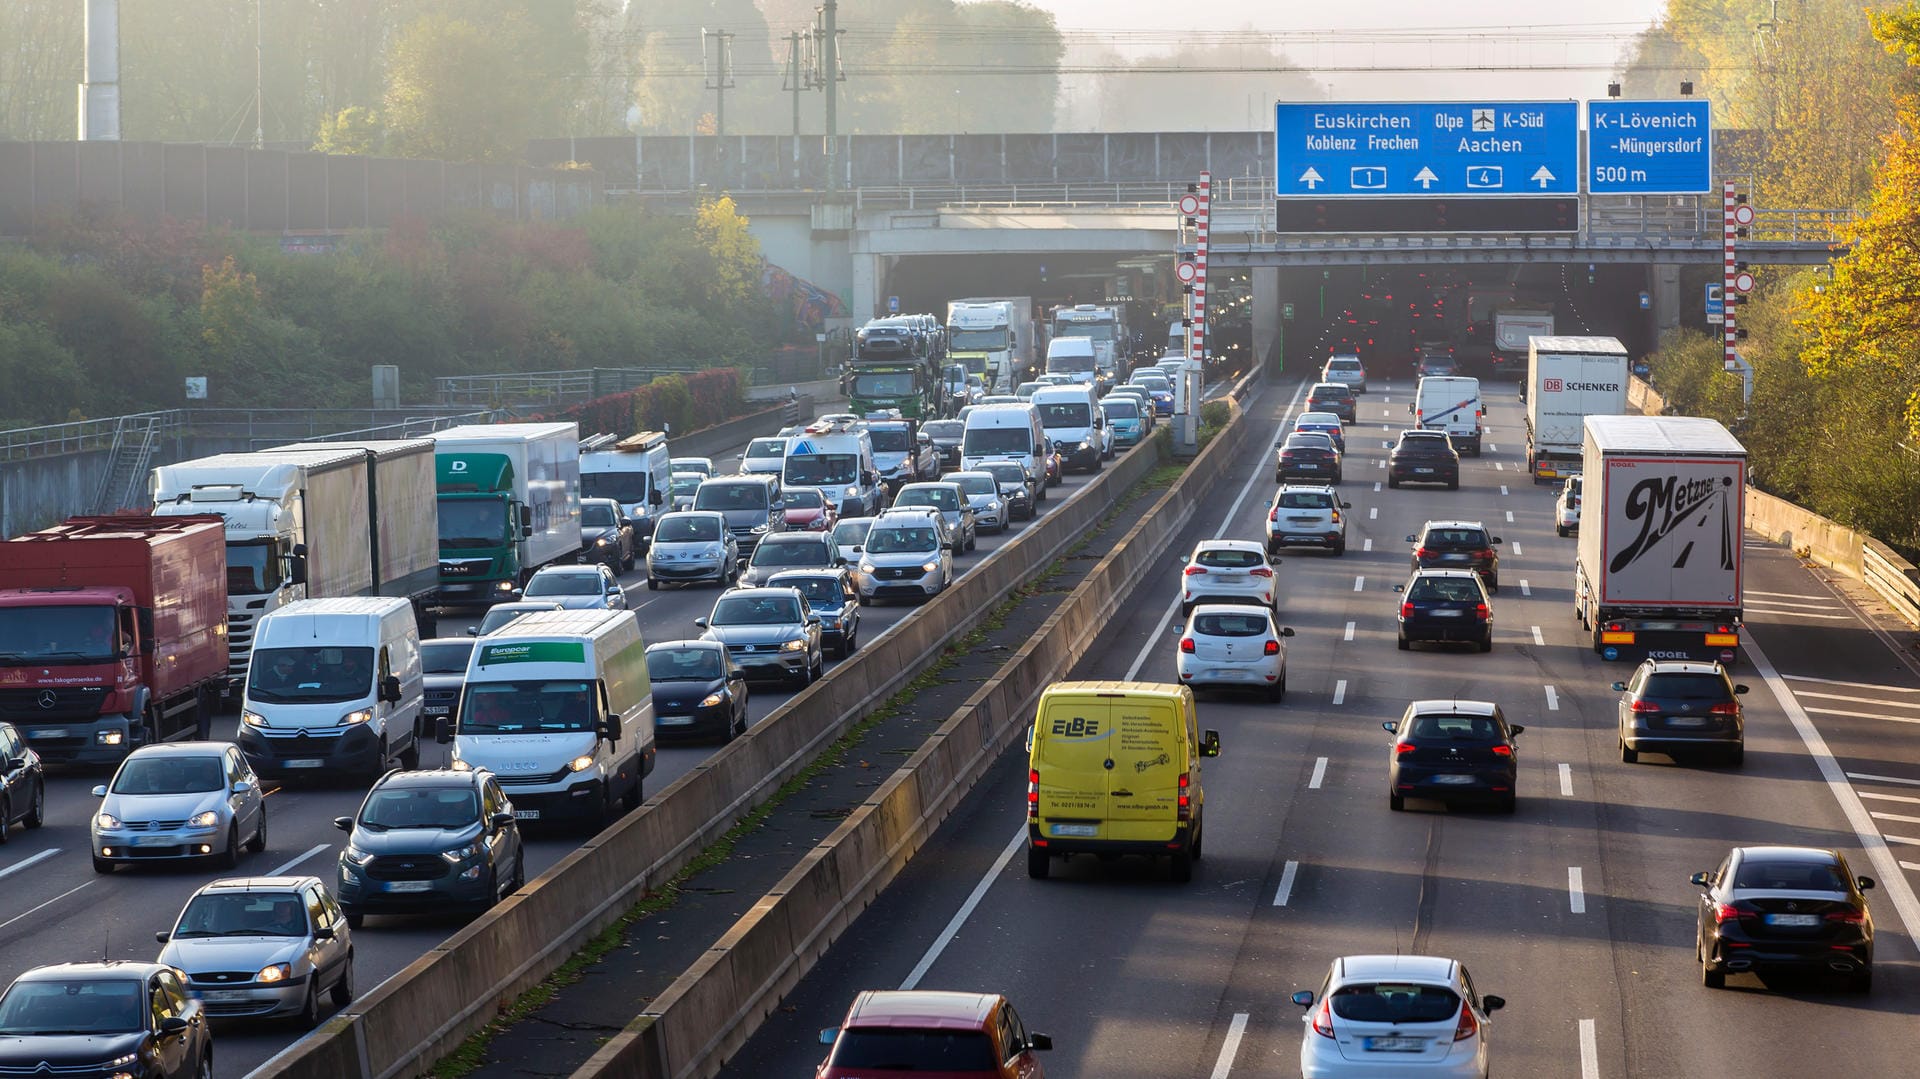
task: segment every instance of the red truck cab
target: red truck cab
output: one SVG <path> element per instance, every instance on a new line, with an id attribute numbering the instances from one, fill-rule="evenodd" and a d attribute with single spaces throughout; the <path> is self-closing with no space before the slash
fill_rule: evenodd
<path id="1" fill-rule="evenodd" d="M 52 765 L 114 765 L 138 745 L 181 737 L 204 737 L 218 704 L 228 664 L 224 525 L 219 517 L 75 517 L 60 525 L 0 543 L 0 718 L 14 723 L 43 760 Z"/>

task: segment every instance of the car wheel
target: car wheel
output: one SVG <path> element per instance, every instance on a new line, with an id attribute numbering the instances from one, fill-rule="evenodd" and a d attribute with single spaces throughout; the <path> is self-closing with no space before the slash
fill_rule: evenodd
<path id="1" fill-rule="evenodd" d="M 213 1079 L 211 1052 L 207 1052 L 202 1054 L 195 1073 L 196 1079 Z"/>
<path id="2" fill-rule="evenodd" d="M 418 770 L 420 765 L 420 751 L 417 737 L 409 744 L 408 748 L 401 753 L 398 758 L 401 769 L 409 771 Z"/>
<path id="3" fill-rule="evenodd" d="M 10 822 L 12 817 L 10 800 L 4 797 L 0 797 L 0 845 L 5 845 L 10 841 L 11 835 Z"/>
<path id="4" fill-rule="evenodd" d="M 336 1008 L 345 1008 L 355 997 L 354 981 L 354 955 L 349 951 L 342 975 L 329 992 L 331 1001 Z"/>
<path id="5" fill-rule="evenodd" d="M 1725 984 L 1725 972 L 1713 970 L 1709 961 L 1703 958 L 1701 962 L 1701 982 L 1704 987 L 1710 989 L 1723 989 Z"/>
<path id="6" fill-rule="evenodd" d="M 659 581 L 654 577 L 649 575 L 647 579 L 647 588 L 651 591 L 657 591 L 659 587 Z"/>
<path id="7" fill-rule="evenodd" d="M 1346 543 L 1343 538 L 1332 547 L 1332 552 L 1335 557 L 1343 556 L 1346 549 Z"/>
<path id="8" fill-rule="evenodd" d="M 1410 650 L 1410 639 L 1403 633 L 1397 636 L 1397 649 L 1404 651 Z"/>
<path id="9" fill-rule="evenodd" d="M 353 912 L 345 912 L 344 917 L 349 928 L 357 930 L 363 926 L 365 914 Z"/>
<path id="10" fill-rule="evenodd" d="M 1266 698 L 1271 703 L 1279 703 L 1284 699 L 1285 691 L 1284 682 L 1266 688 Z"/>
<path id="11" fill-rule="evenodd" d="M 507 894 L 515 894 L 525 887 L 525 872 L 524 847 L 518 856 L 514 873 Z"/>
<path id="12" fill-rule="evenodd" d="M 1620 758 L 1623 763 L 1637 763 L 1639 755 L 1637 750 L 1630 747 L 1623 741 L 1620 744 Z"/>
<path id="13" fill-rule="evenodd" d="M 44 781 L 36 782 L 31 808 L 23 823 L 29 828 L 40 828 L 44 822 L 45 816 L 45 792 Z"/>
<path id="14" fill-rule="evenodd" d="M 843 658 L 851 655 L 858 650 L 858 632 L 857 627 L 846 637 L 842 654 Z"/>
<path id="15" fill-rule="evenodd" d="M 1278 484 L 1284 482 L 1284 473 L 1276 470 L 1274 483 Z"/>
<path id="16" fill-rule="evenodd" d="M 1488 635 L 1478 643 L 1478 650 L 1483 653 L 1487 653 L 1491 651 L 1493 647 L 1493 640 L 1490 630 Z"/>
<path id="17" fill-rule="evenodd" d="M 636 562 L 636 556 L 630 555 L 621 560 L 619 571 L 623 573 L 630 572 L 634 569 Z"/>
<path id="18" fill-rule="evenodd" d="M 977 548 L 977 534 L 973 534 L 968 537 L 966 545 L 966 551 L 971 552 Z"/>
<path id="19" fill-rule="evenodd" d="M 1735 747 L 1727 753 L 1726 760 L 1727 765 L 1731 767 L 1738 768 L 1743 767 L 1744 757 L 1744 744 Z"/>
<path id="20" fill-rule="evenodd" d="M 1183 601 L 1180 606 L 1181 613 L 1182 617 L 1190 617 L 1192 612 L 1193 607 L 1192 603 Z"/>
<path id="21" fill-rule="evenodd" d="M 1516 812 L 1517 806 L 1517 795 L 1513 793 L 1507 793 L 1498 803 L 1497 808 L 1500 813 L 1511 815 Z"/>
<path id="22" fill-rule="evenodd" d="M 1029 845 L 1027 849 L 1027 867 L 1029 878 L 1043 880 L 1049 878 L 1051 855 L 1047 850 Z"/>
<path id="23" fill-rule="evenodd" d="M 871 606 L 872 600 L 869 596 L 863 595 L 858 595 L 857 600 L 858 604 L 863 607 Z"/>
<path id="24" fill-rule="evenodd" d="M 1404 810 L 1404 798 L 1401 794 L 1389 792 L 1389 807 L 1391 811 L 1399 812 Z"/>
<path id="25" fill-rule="evenodd" d="M 97 856 L 92 857 L 92 865 L 95 872 L 99 874 L 112 874 L 116 869 L 115 863 L 107 859 Z"/>
<path id="26" fill-rule="evenodd" d="M 237 863 L 240 844 L 237 831 L 237 825 L 230 824 L 226 845 L 220 853 L 214 856 L 217 866 L 222 869 L 230 869 L 235 867 Z"/>
<path id="27" fill-rule="evenodd" d="M 1448 481 L 1447 488 L 1449 490 L 1458 490 L 1459 486 L 1459 480 L 1456 478 Z"/>
<path id="28" fill-rule="evenodd" d="M 259 820 L 254 834 L 247 844 L 247 849 L 252 853 L 261 853 L 267 848 L 267 813 L 264 803 L 261 807 Z"/>
<path id="29" fill-rule="evenodd" d="M 1568 531 L 1563 527 L 1558 527 L 1557 525 L 1556 530 L 1557 535 L 1562 538 L 1566 538 L 1568 535 Z"/>
<path id="30" fill-rule="evenodd" d="M 1499 590 L 1499 585 L 1497 577 L 1489 580 L 1488 585 L 1489 592 L 1492 594 L 1498 594 Z"/>
<path id="31" fill-rule="evenodd" d="M 300 1029 L 311 1030 L 320 1025 L 321 1013 L 317 976 L 309 980 L 301 1009 L 296 1021 Z"/>
<path id="32" fill-rule="evenodd" d="M 1389 477 L 1388 482 L 1388 489 L 1396 489 L 1400 486 L 1400 482 L 1396 479 Z"/>

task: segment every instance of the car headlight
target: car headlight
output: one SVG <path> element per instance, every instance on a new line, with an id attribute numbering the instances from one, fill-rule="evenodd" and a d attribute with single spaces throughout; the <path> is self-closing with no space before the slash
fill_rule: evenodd
<path id="1" fill-rule="evenodd" d="M 571 772 L 577 773 L 593 767 L 596 759 L 590 754 L 584 754 L 575 758 L 568 763 L 568 767 Z"/>
<path id="2" fill-rule="evenodd" d="M 96 815 L 94 822 L 96 828 L 104 830 L 115 830 L 122 827 L 122 822 L 112 814 L 103 812 Z"/>
<path id="3" fill-rule="evenodd" d="M 595 540 L 595 547 L 603 547 L 608 545 L 608 541 L 604 536 Z"/>
<path id="4" fill-rule="evenodd" d="M 700 703 L 699 707 L 706 708 L 716 707 L 721 704 L 725 699 L 723 694 L 719 693 L 713 693 L 704 698 Z"/>
<path id="5" fill-rule="evenodd" d="M 503 593 L 510 593 L 514 587 L 514 582 L 511 580 L 504 579 L 497 582 L 495 586 L 496 590 Z"/>
<path id="6" fill-rule="evenodd" d="M 263 728 L 269 725 L 265 716 L 250 710 L 243 710 L 241 717 L 243 724 L 250 727 Z"/>
<path id="7" fill-rule="evenodd" d="M 764 524 L 760 525 L 752 526 L 751 532 L 756 535 L 765 533 L 769 530 L 769 526 Z"/>
<path id="8" fill-rule="evenodd" d="M 356 725 L 368 722 L 373 718 L 373 711 L 369 709 L 360 709 L 345 715 L 341 718 L 341 725 Z"/>
<path id="9" fill-rule="evenodd" d="M 859 488 L 855 486 L 849 485 L 844 489 L 843 493 L 844 497 L 857 497 L 861 493 Z"/>
<path id="10" fill-rule="evenodd" d="M 936 571 L 939 567 L 938 561 L 929 561 L 921 565 L 922 572 L 931 573 Z"/>
<path id="11" fill-rule="evenodd" d="M 363 866 L 372 860 L 373 855 L 350 845 L 342 850 L 342 859 L 351 864 L 357 866 Z"/>
<path id="12" fill-rule="evenodd" d="M 191 816 L 187 823 L 196 827 L 213 827 L 219 823 L 219 817 L 216 811 L 208 810 Z"/>
<path id="13" fill-rule="evenodd" d="M 724 548 L 721 544 L 715 543 L 708 546 L 706 554 L 710 557 L 724 557 Z"/>
<path id="14" fill-rule="evenodd" d="M 255 981 L 263 983 L 275 983 L 283 981 L 291 977 L 291 969 L 288 963 L 276 963 L 263 968 L 255 975 Z"/>
<path id="15" fill-rule="evenodd" d="M 781 647 L 783 651 L 796 652 L 805 650 L 808 646 L 808 642 L 804 639 L 795 639 L 783 643 Z"/>
<path id="16" fill-rule="evenodd" d="M 456 756 L 449 763 L 449 768 L 454 771 L 469 772 L 473 770 L 473 765 Z"/>
<path id="17" fill-rule="evenodd" d="M 456 863 L 476 857 L 484 850 L 484 846 L 477 840 L 455 848 L 441 852 L 443 858 L 452 863 Z"/>
<path id="18" fill-rule="evenodd" d="M 869 561 L 861 560 L 858 567 L 860 572 L 870 574 L 876 571 L 877 567 Z"/>

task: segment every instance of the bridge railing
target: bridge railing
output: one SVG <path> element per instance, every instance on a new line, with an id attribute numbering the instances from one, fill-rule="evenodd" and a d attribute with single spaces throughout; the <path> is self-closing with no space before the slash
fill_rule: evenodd
<path id="1" fill-rule="evenodd" d="M 596 368 L 438 377 L 435 381 L 435 397 L 446 407 L 498 407 L 505 404 L 524 405 L 550 405 L 575 403 L 636 388 L 666 374 L 686 374 L 698 369 L 691 365 L 665 365 L 645 368 Z"/>
<path id="2" fill-rule="evenodd" d="M 174 409 L 13 429 L 0 432 L 0 460 L 11 461 L 59 456 L 94 450 L 105 450 L 111 447 L 116 431 L 123 420 L 154 418 L 157 431 L 170 435 L 182 425 L 186 409 Z"/>

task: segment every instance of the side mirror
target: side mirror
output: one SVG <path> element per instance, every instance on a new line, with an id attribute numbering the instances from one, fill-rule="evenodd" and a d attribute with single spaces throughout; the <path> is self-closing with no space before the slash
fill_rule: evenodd
<path id="1" fill-rule="evenodd" d="M 1510 727 L 1510 735 L 1516 737 L 1525 731 L 1525 726 L 1516 724 Z"/>
<path id="2" fill-rule="evenodd" d="M 1034 1051 L 1049 1051 L 1054 1047 L 1050 1035 L 1042 1033 L 1029 1033 L 1026 1049 Z"/>
<path id="3" fill-rule="evenodd" d="M 253 789 L 253 785 L 249 780 L 241 779 L 233 782 L 230 787 L 231 793 L 238 794 L 243 794 Z"/>
<path id="4" fill-rule="evenodd" d="M 335 938 L 335 933 L 332 928 L 323 926 L 314 928 L 312 935 L 315 940 L 330 940 Z"/>
<path id="5" fill-rule="evenodd" d="M 864 545 L 860 544 L 855 544 L 851 549 L 856 553 L 862 553 L 864 549 Z"/>
<path id="6" fill-rule="evenodd" d="M 516 600 L 524 598 L 524 589 L 518 585 L 510 589 L 511 596 Z"/>
<path id="7" fill-rule="evenodd" d="M 1302 990 L 1294 993 L 1291 997 L 1292 1002 L 1304 1009 L 1312 1006 L 1314 1002 L 1314 992 Z"/>
<path id="8" fill-rule="evenodd" d="M 1711 875 L 1705 872 L 1696 872 L 1689 877 L 1690 883 L 1696 886 L 1704 888 L 1712 886 L 1712 880 Z"/>
<path id="9" fill-rule="evenodd" d="M 1221 747 L 1218 731 L 1209 729 L 1205 732 L 1201 749 L 1201 755 L 1205 757 L 1218 757 Z"/>
<path id="10" fill-rule="evenodd" d="M 708 618 L 704 616 L 693 619 L 693 621 L 696 626 L 702 628 L 708 628 Z"/>
<path id="11" fill-rule="evenodd" d="M 1409 534 L 1405 538 L 1405 542 L 1412 543 L 1418 542 L 1417 537 L 1413 534 Z"/>
<path id="12" fill-rule="evenodd" d="M 1392 586 L 1392 590 L 1396 593 L 1404 593 L 1405 589 L 1405 584 L 1396 584 Z"/>
<path id="13" fill-rule="evenodd" d="M 1875 885 L 1873 878 L 1863 876 L 1856 879 L 1856 883 L 1859 890 L 1864 891 L 1873 889 Z"/>
<path id="14" fill-rule="evenodd" d="M 1500 545 L 1503 541 L 1501 537 L 1496 536 L 1492 538 L 1491 543 L 1493 545 Z"/>
<path id="15" fill-rule="evenodd" d="M 838 1028 L 824 1028 L 819 1033 L 819 1040 L 820 1044 L 831 1046 L 837 1041 Z"/>
<path id="16" fill-rule="evenodd" d="M 612 741 L 618 742 L 622 738 L 623 729 L 621 716 L 615 715 L 610 715 L 606 722 L 596 729 L 596 733 Z"/>
<path id="17" fill-rule="evenodd" d="M 515 822 L 515 816 L 509 812 L 496 812 L 489 817 L 489 824 L 491 828 L 497 829 L 504 828 Z"/>
<path id="18" fill-rule="evenodd" d="M 303 585 L 307 583 L 307 563 L 304 553 L 304 545 L 296 545 L 296 554 L 290 561 L 288 576 L 289 585 Z"/>
<path id="19" fill-rule="evenodd" d="M 466 634 L 469 636 L 479 636 L 479 627 L 476 625 L 469 625 L 466 629 Z"/>
<path id="20" fill-rule="evenodd" d="M 170 937 L 170 932 L 164 931 L 156 931 L 154 935 L 156 942 L 164 944 L 167 943 Z"/>
<path id="21" fill-rule="evenodd" d="M 1749 687 L 1743 684 L 1736 684 L 1735 689 L 1736 695 L 1745 694 L 1749 691 Z"/>
<path id="22" fill-rule="evenodd" d="M 1295 636 L 1295 631 L 1290 627 L 1283 627 L 1280 631 L 1280 636 L 1286 638 L 1291 638 Z"/>
<path id="23" fill-rule="evenodd" d="M 176 1035 L 186 1032 L 189 1028 L 188 1020 L 179 1016 L 169 1016 L 161 1021 L 158 1032 L 163 1035 Z"/>
<path id="24" fill-rule="evenodd" d="M 353 818 L 350 816 L 342 816 L 334 818 L 333 823 L 338 830 L 347 831 L 351 831 L 353 824 Z"/>
<path id="25" fill-rule="evenodd" d="M 7 760 L 6 769 L 9 773 L 26 767 L 26 759 L 23 757 L 14 757 Z"/>
<path id="26" fill-rule="evenodd" d="M 1482 998 L 1483 1010 L 1489 1014 L 1504 1007 L 1505 1003 L 1504 998 L 1496 995 L 1487 995 Z"/>
<path id="27" fill-rule="evenodd" d="M 1382 724 L 1383 729 L 1390 733 L 1397 733 L 1397 724 L 1393 721 L 1384 721 Z"/>
<path id="28" fill-rule="evenodd" d="M 520 530 L 520 538 L 524 539 L 529 538 L 534 534 L 531 525 L 523 525 Z"/>
<path id="29" fill-rule="evenodd" d="M 1345 509 L 1351 509 L 1351 503 L 1342 501 L 1340 504 L 1340 508 Z"/>
<path id="30" fill-rule="evenodd" d="M 101 798 L 105 797 L 107 793 L 107 789 L 105 785 L 97 785 L 92 788 L 92 794 L 94 797 Z"/>
<path id="31" fill-rule="evenodd" d="M 517 506 L 518 522 L 524 533 L 530 534 L 533 518 L 530 506 L 522 504 Z"/>
<path id="32" fill-rule="evenodd" d="M 1619 692 L 1624 692 L 1627 688 L 1626 682 L 1622 681 L 1616 681 L 1611 684 L 1610 688 L 1614 691 Z"/>
<path id="33" fill-rule="evenodd" d="M 443 745 L 451 743 L 453 739 L 453 728 L 451 716 L 435 716 L 434 734 L 436 742 Z"/>
<path id="34" fill-rule="evenodd" d="M 662 505 L 664 501 L 662 491 L 655 489 L 649 492 L 649 503 L 656 506 Z"/>
<path id="35" fill-rule="evenodd" d="M 383 682 L 381 686 L 381 698 L 391 703 L 398 703 L 402 700 L 401 682 L 397 676 L 389 675 Z"/>

